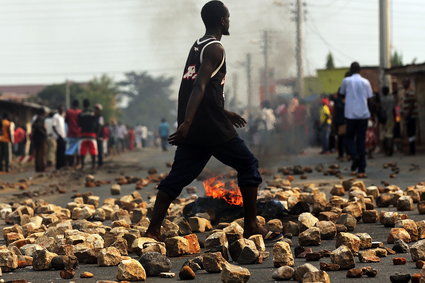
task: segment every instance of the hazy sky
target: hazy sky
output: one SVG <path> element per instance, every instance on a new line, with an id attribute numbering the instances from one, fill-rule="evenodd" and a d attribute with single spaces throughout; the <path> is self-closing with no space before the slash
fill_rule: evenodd
<path id="1" fill-rule="evenodd" d="M 51 83 L 63 81 L 67 78 L 78 81 L 84 81 L 104 72 L 119 80 L 124 72 L 134 70 L 140 71 L 145 70 L 155 75 L 163 74 L 179 78 L 190 46 L 204 31 L 199 12 L 206 0 L 0 0 L 0 84 Z M 304 25 L 305 47 L 304 53 L 306 74 L 314 75 L 315 69 L 324 67 L 327 52 L 332 51 L 337 66 L 346 66 L 353 60 L 357 60 L 363 65 L 375 65 L 379 63 L 378 0 L 305 0 L 307 13 Z M 295 36 L 291 13 L 293 0 L 230 0 L 224 2 L 230 8 L 231 36 L 223 38 L 228 60 L 228 86 L 237 77 L 237 88 L 243 100 L 246 85 L 244 61 L 249 51 L 253 57 L 254 89 L 258 89 L 258 69 L 263 63 L 263 31 L 268 29 L 270 36 L 270 66 L 274 68 L 277 77 L 295 76 L 294 44 Z M 392 0 L 392 47 L 403 55 L 404 62 L 409 63 L 416 57 L 418 63 L 425 61 L 424 47 L 425 41 L 424 34 L 425 22 L 421 19 L 425 13 L 424 0 Z"/>

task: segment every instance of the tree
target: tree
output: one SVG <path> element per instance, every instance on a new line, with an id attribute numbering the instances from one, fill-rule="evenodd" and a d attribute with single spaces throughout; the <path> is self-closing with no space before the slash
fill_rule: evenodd
<path id="1" fill-rule="evenodd" d="M 334 69 L 335 67 L 332 53 L 330 52 L 329 52 L 326 58 L 326 69 Z"/>
<path id="2" fill-rule="evenodd" d="M 397 66 L 402 66 L 403 64 L 403 59 L 401 54 L 400 54 L 396 51 L 394 51 L 391 57 L 391 65 L 392 67 Z"/>
<path id="3" fill-rule="evenodd" d="M 100 78 L 95 78 L 91 80 L 85 85 L 83 86 L 83 90 L 78 97 L 79 100 L 88 99 L 93 107 L 95 103 L 96 104 L 101 104 L 103 108 L 102 113 L 106 121 L 117 118 L 118 114 L 116 103 L 118 92 L 118 88 L 111 78 L 103 74 Z"/>
<path id="4" fill-rule="evenodd" d="M 175 115 L 176 103 L 170 97 L 172 92 L 171 90 L 172 78 L 162 76 L 154 77 L 146 72 L 137 73 L 131 72 L 126 74 L 126 79 L 119 83 L 121 90 L 121 94 L 129 98 L 128 106 L 123 111 L 123 118 L 125 123 L 132 125 L 140 123 L 146 125 L 151 129 L 156 129 L 160 122 L 161 118 L 164 118 L 171 122 L 176 120 L 176 113 Z"/>
<path id="5" fill-rule="evenodd" d="M 53 84 L 46 87 L 30 100 L 47 106 L 50 108 L 55 109 L 60 105 L 65 106 L 65 102 L 66 84 L 62 83 L 63 84 Z M 78 99 L 83 90 L 82 86 L 79 84 L 71 82 L 69 86 L 70 94 L 70 100 Z"/>

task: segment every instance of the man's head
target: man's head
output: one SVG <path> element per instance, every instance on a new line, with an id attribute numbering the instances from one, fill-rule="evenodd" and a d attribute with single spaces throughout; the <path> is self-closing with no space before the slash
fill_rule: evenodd
<path id="1" fill-rule="evenodd" d="M 61 115 L 63 114 L 64 110 L 64 109 L 62 105 L 59 105 L 57 108 L 58 113 Z"/>
<path id="2" fill-rule="evenodd" d="M 100 114 L 103 109 L 102 105 L 100 104 L 95 104 L 94 109 L 95 107 L 95 114 L 100 115 Z"/>
<path id="3" fill-rule="evenodd" d="M 361 68 L 359 63 L 358 62 L 354 62 L 352 63 L 351 63 L 349 72 L 352 74 L 355 74 L 360 72 Z"/>
<path id="4" fill-rule="evenodd" d="M 163 118 L 161 120 L 162 123 L 166 122 L 166 120 L 167 119 Z"/>
<path id="5" fill-rule="evenodd" d="M 79 107 L 79 101 L 76 99 L 74 99 L 72 103 L 72 108 L 76 108 L 75 109 Z"/>
<path id="6" fill-rule="evenodd" d="M 386 96 L 389 94 L 390 90 L 388 86 L 383 86 L 382 89 L 382 93 L 385 97 Z"/>
<path id="7" fill-rule="evenodd" d="M 230 14 L 227 8 L 221 1 L 214 0 L 209 2 L 204 5 L 201 11 L 201 16 L 207 30 L 208 29 L 220 29 L 223 35 L 229 35 L 229 18 Z"/>
<path id="8" fill-rule="evenodd" d="M 83 105 L 84 109 L 85 109 L 89 108 L 90 104 L 90 101 L 88 99 L 84 99 L 83 101 Z"/>

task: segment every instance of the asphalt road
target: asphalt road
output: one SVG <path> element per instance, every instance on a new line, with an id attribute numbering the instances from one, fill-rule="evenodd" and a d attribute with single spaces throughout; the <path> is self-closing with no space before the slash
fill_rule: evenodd
<path id="1" fill-rule="evenodd" d="M 384 180 L 404 188 L 425 180 L 424 175 L 425 162 L 423 156 L 407 157 L 398 154 L 392 158 L 385 158 L 379 155 L 374 159 L 368 161 L 368 174 L 369 178 L 365 180 L 366 185 L 378 185 Z M 102 170 L 95 172 L 96 178 L 100 180 L 112 180 L 121 175 L 145 177 L 149 168 L 154 167 L 160 172 L 169 171 L 164 163 L 172 161 L 173 151 L 165 152 L 153 149 L 142 152 L 138 151 L 124 154 L 110 159 Z M 48 190 L 50 184 L 60 185 L 68 191 L 64 194 L 50 193 L 37 197 L 58 205 L 65 206 L 67 202 L 71 201 L 71 196 L 77 192 L 92 191 L 95 195 L 99 195 L 102 200 L 111 196 L 109 191 L 110 185 L 103 185 L 99 187 L 88 189 L 83 186 L 84 176 L 88 173 L 95 173 L 90 171 L 82 172 L 81 174 L 69 173 L 66 180 L 62 177 L 47 176 L 35 178 L 35 174 L 31 171 L 24 170 L 23 172 L 0 176 L 1 181 L 16 181 L 20 179 L 33 177 L 36 184 L 30 187 L 29 191 L 39 191 Z M 59 271 L 40 271 L 34 272 L 31 267 L 20 269 L 10 273 L 3 273 L 2 279 L 6 281 L 10 280 L 25 279 L 32 282 L 94 282 L 98 280 L 114 280 L 116 275 L 116 267 L 99 267 L 95 265 L 80 265 L 74 280 L 64 280 L 60 278 Z M 388 277 L 396 272 L 413 273 L 419 272 L 410 258 L 409 254 L 395 256 L 407 257 L 408 261 L 407 265 L 395 266 L 391 263 L 394 256 L 383 257 L 380 263 L 362 264 L 356 258 L 356 267 L 371 266 L 378 270 L 378 274 L 376 278 L 349 279 L 345 277 L 346 271 L 328 272 L 332 282 L 352 282 L 356 281 L 381 282 L 390 282 Z M 314 166 L 318 164 L 328 165 L 337 163 L 334 155 L 317 155 L 318 150 L 310 149 L 304 155 L 294 156 L 288 156 L 276 155 L 260 158 L 260 165 L 275 172 L 277 167 L 295 165 Z M 272 282 L 273 263 L 271 256 L 263 264 L 246 266 L 251 272 L 251 278 L 249 282 Z M 342 181 L 332 176 L 324 176 L 319 172 L 308 174 L 308 180 L 300 180 L 297 176 L 293 185 L 311 183 L 322 184 L 321 189 L 328 192 L 332 185 Z M 379 224 L 360 224 L 355 228 L 354 232 L 365 232 L 370 234 L 374 241 L 381 241 L 385 242 L 390 228 L 385 228 Z M 220 274 L 211 274 L 201 271 L 193 282 L 220 282 Z M 382 164 L 389 161 L 398 163 L 401 173 L 394 179 L 389 179 L 390 169 L 382 169 Z M 18 198 L 13 194 L 22 193 L 21 191 L 2 190 L 0 194 L 1 201 L 7 201 Z M 206 173 L 228 170 L 218 162 L 213 160 L 208 164 Z M 332 250 L 335 248 L 335 240 L 327 240 L 317 247 L 312 247 L 315 252 L 324 249 Z M 189 257 L 171 258 L 173 265 L 172 271 L 177 274 L 182 264 Z M 155 193 L 155 189 L 152 185 L 139 191 L 145 199 Z M 172 279 L 148 278 L 146 282 L 173 282 L 180 279 L 176 278 Z M 91 279 L 80 279 L 79 274 L 88 270 L 96 275 Z M 340 163 L 344 178 L 349 178 L 348 169 L 349 163 Z M 134 185 L 123 185 L 122 190 L 122 195 L 131 193 L 134 189 Z M 415 220 L 423 220 L 423 216 L 414 211 L 408 214 Z M 194 185 L 198 187 L 199 196 L 203 196 L 200 181 L 195 181 Z M 296 259 L 296 266 L 306 263 L 305 259 Z M 297 236 L 292 239 L 295 248 L 297 244 Z M 309 262 L 318 267 L 320 262 Z M 0 225 L 4 228 L 4 222 L 0 221 Z M 322 261 L 330 262 L 328 257 Z M 198 234 L 200 239 L 206 236 Z M 420 165 L 414 168 L 411 164 Z M 394 210 L 392 207 L 384 210 Z M 273 247 L 268 247 L 269 252 Z M 0 245 L 5 244 L 1 240 Z"/>

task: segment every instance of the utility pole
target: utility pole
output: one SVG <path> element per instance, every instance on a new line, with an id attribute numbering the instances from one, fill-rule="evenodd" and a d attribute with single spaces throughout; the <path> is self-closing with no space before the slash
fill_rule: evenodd
<path id="1" fill-rule="evenodd" d="M 297 89 L 299 97 L 304 97 L 304 84 L 303 77 L 304 79 L 303 68 L 303 30 L 302 28 L 304 11 L 303 13 L 303 5 L 302 0 L 296 0 L 295 14 L 296 30 L 296 54 L 297 76 Z"/>
<path id="2" fill-rule="evenodd" d="M 268 57 L 269 41 L 268 32 L 266 29 L 264 32 L 264 39 L 263 37 L 264 45 L 263 51 L 264 59 L 264 94 L 265 100 L 271 101 L 270 100 L 269 87 L 268 82 L 269 78 L 268 77 Z"/>
<path id="3" fill-rule="evenodd" d="M 248 103 L 247 107 L 248 117 L 250 117 L 252 113 L 252 89 L 251 70 L 251 55 L 249 52 L 246 56 L 246 66 L 247 84 L 247 93 L 248 97 L 247 99 Z"/>
<path id="4" fill-rule="evenodd" d="M 379 43 L 380 49 L 380 68 L 379 77 L 380 87 L 386 86 L 390 86 L 390 79 L 388 75 L 385 75 L 385 69 L 391 67 L 391 46 L 390 29 L 391 31 L 390 22 L 390 0 L 379 0 L 379 23 L 380 45 Z"/>
<path id="5" fill-rule="evenodd" d="M 66 109 L 70 109 L 70 90 L 69 81 L 70 80 L 66 79 L 65 86 L 65 99 Z"/>

